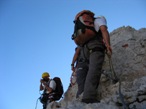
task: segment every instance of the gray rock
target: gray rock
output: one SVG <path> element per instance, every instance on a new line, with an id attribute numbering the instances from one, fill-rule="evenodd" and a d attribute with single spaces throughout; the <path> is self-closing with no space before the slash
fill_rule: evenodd
<path id="1" fill-rule="evenodd" d="M 58 102 L 54 103 L 53 105 L 49 104 L 47 109 L 123 109 L 122 105 L 123 103 L 119 94 L 119 84 L 120 86 L 123 99 L 129 109 L 146 109 L 146 28 L 143 28 L 139 30 L 135 30 L 135 29 L 129 26 L 126 27 L 121 27 L 117 29 L 110 33 L 111 41 L 113 52 L 112 59 L 114 70 L 121 81 L 114 84 L 110 78 L 111 77 L 113 77 L 112 72 L 109 66 L 109 60 L 106 56 L 105 61 L 103 67 L 105 75 L 102 75 L 99 87 L 97 91 L 98 92 L 98 96 L 97 98 L 102 102 L 98 103 L 88 104 L 83 103 L 78 100 L 76 100 L 75 96 L 77 91 L 77 87 L 76 83 L 74 86 L 68 88 L 68 89 L 64 95 L 64 98 Z"/>

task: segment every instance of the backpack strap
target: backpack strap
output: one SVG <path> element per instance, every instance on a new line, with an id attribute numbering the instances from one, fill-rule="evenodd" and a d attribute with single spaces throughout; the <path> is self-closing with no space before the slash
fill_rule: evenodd
<path id="1" fill-rule="evenodd" d="M 50 87 L 50 82 L 54 79 L 50 79 L 47 83 L 47 86 Z M 48 93 L 47 92 L 46 87 L 43 92 L 43 94 L 50 94 Z M 52 92 L 51 91 L 51 93 L 52 93 Z"/>
<path id="2" fill-rule="evenodd" d="M 86 28 L 91 30 L 96 33 L 97 33 L 94 27 L 95 26 L 88 26 L 84 23 L 89 23 L 90 25 L 94 25 L 94 22 L 95 18 L 93 18 L 93 22 L 84 20 L 83 21 L 82 16 L 80 16 L 78 20 L 82 23 L 85 29 L 86 29 Z"/>
<path id="3" fill-rule="evenodd" d="M 87 22 L 89 22 L 89 24 L 94 24 L 94 20 L 93 22 L 89 21 L 84 21 L 81 16 L 79 18 L 72 22 L 74 22 L 75 23 L 74 30 L 72 37 L 72 41 L 73 40 L 77 37 L 77 31 L 79 30 L 82 32 L 80 33 L 85 33 L 86 29 L 89 29 L 95 32 L 96 33 L 97 33 L 94 27 L 95 26 L 88 26 L 84 23 Z"/>
<path id="4" fill-rule="evenodd" d="M 56 90 L 57 84 L 55 81 L 56 80 L 50 79 L 49 84 L 50 87 L 50 82 L 53 81 L 54 81 L 56 85 L 55 90 L 54 88 L 52 92 L 54 92 Z"/>

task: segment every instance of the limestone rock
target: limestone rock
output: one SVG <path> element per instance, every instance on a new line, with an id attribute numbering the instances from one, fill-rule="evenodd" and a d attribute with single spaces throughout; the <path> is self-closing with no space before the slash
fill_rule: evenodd
<path id="1" fill-rule="evenodd" d="M 64 98 L 58 102 L 55 102 L 51 104 L 49 104 L 47 109 L 123 109 L 124 106 L 122 100 L 123 98 L 124 102 L 129 109 L 146 109 L 146 28 L 143 28 L 139 30 L 135 30 L 135 29 L 129 26 L 126 27 L 121 27 L 117 29 L 110 33 L 112 47 L 113 51 L 112 60 L 113 66 L 117 76 L 120 80 L 120 81 L 114 84 L 112 80 L 113 76 L 112 71 L 109 66 L 109 60 L 106 56 L 105 61 L 103 68 L 105 72 L 104 73 L 101 78 L 100 84 L 98 88 L 98 98 L 100 99 L 100 103 L 87 104 L 83 103 L 78 100 L 74 99 L 77 91 L 77 84 L 73 85 L 73 86 L 68 88 L 68 89 L 64 95 Z M 120 97 L 119 89 L 122 95 Z"/>

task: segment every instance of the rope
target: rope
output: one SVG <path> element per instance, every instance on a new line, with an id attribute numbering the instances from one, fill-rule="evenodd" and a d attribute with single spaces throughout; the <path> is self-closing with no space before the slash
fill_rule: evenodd
<path id="1" fill-rule="evenodd" d="M 105 76 L 113 81 L 115 81 L 115 79 L 110 76 L 107 74 L 106 74 L 104 70 L 102 70 L 102 74 L 106 75 Z"/>
<path id="2" fill-rule="evenodd" d="M 119 78 L 119 94 L 121 101 L 123 105 L 123 109 L 129 109 L 124 100 L 124 97 L 121 91 L 121 80 Z"/>
<path id="3" fill-rule="evenodd" d="M 113 65 L 111 57 L 109 57 L 109 61 L 110 69 L 112 73 L 113 77 L 113 83 L 117 83 L 119 80 L 117 76 L 113 67 Z"/>
<path id="4" fill-rule="evenodd" d="M 76 74 L 75 73 L 77 72 L 72 72 L 70 79 L 70 82 L 72 86 L 76 84 Z M 73 83 L 74 78 L 75 80 Z"/>
<path id="5" fill-rule="evenodd" d="M 109 60 L 109 63 L 111 71 L 114 77 L 111 77 L 111 78 L 115 84 L 116 83 L 119 82 L 119 94 L 121 101 L 123 105 L 123 109 L 129 109 L 124 100 L 124 97 L 121 91 L 121 82 L 120 78 L 118 78 L 115 72 L 112 61 L 111 57 L 108 56 Z"/>
<path id="6" fill-rule="evenodd" d="M 36 102 L 36 104 L 35 109 L 37 109 L 37 106 L 39 98 L 38 98 Z"/>

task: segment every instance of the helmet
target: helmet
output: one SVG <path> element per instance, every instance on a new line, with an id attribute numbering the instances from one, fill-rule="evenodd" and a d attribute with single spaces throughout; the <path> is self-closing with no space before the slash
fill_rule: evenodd
<path id="1" fill-rule="evenodd" d="M 76 20 L 85 13 L 89 14 L 91 17 L 94 17 L 94 13 L 88 10 L 84 10 L 80 12 L 75 16 L 75 20 Z"/>
<path id="2" fill-rule="evenodd" d="M 45 72 L 42 74 L 42 78 L 49 77 L 50 77 L 50 76 L 48 72 Z"/>

